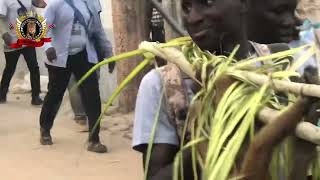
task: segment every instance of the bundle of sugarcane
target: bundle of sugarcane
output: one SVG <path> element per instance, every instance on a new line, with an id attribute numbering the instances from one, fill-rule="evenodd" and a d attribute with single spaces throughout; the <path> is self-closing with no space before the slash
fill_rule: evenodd
<path id="1" fill-rule="evenodd" d="M 217 56 L 206 51 L 201 51 L 197 46 L 193 44 L 190 37 L 174 39 L 166 44 L 143 42 L 138 50 L 112 57 L 99 63 L 80 80 L 78 84 L 82 83 L 86 78 L 98 68 L 111 62 L 117 61 L 135 56 L 144 56 L 145 60 L 140 63 L 120 85 L 110 97 L 103 111 L 107 111 L 109 107 L 120 92 L 141 70 L 155 60 L 155 56 L 159 56 L 171 63 L 175 64 L 185 73 L 201 85 L 201 89 L 195 96 L 191 104 L 197 104 L 196 110 L 190 110 L 185 128 L 185 133 L 188 129 L 191 133 L 191 140 L 187 143 L 181 143 L 181 151 L 177 156 L 175 164 L 175 179 L 182 179 L 183 170 L 180 165 L 182 161 L 180 157 L 184 149 L 191 147 L 195 173 L 198 169 L 196 164 L 200 164 L 204 179 L 214 180 L 219 179 L 223 180 L 229 177 L 236 157 L 248 132 L 253 138 L 254 134 L 254 121 L 257 115 L 264 121 L 271 121 L 273 117 L 269 117 L 262 113 L 267 111 L 263 108 L 267 106 L 280 111 L 287 107 L 280 103 L 276 94 L 277 90 L 287 93 L 290 102 L 294 102 L 297 95 L 302 94 L 308 96 L 320 97 L 320 86 L 295 83 L 289 82 L 289 77 L 294 76 L 300 76 L 294 71 L 299 67 L 314 54 L 314 49 L 313 45 L 309 45 L 262 57 L 251 58 L 239 61 L 235 60 L 234 56 L 237 51 L 238 47 L 231 53 L 229 57 L 223 56 Z M 218 102 L 214 101 L 212 97 L 216 96 L 216 90 L 219 82 L 226 77 L 236 79 L 231 84 Z M 319 136 L 319 133 L 312 136 L 305 132 L 310 130 L 310 127 L 303 126 L 303 128 L 297 129 L 297 133 L 309 135 L 302 138 L 311 138 L 314 142 L 319 143 L 319 139 L 309 137 Z M 291 64 L 287 57 L 291 56 L 301 51 L 306 51 L 305 55 Z M 278 161 L 274 167 L 284 166 L 284 161 Z M 201 77 L 199 81 L 196 77 L 196 71 L 201 71 Z M 151 153 L 153 137 L 151 137 L 148 152 Z M 267 62 L 258 67 L 256 66 L 257 62 Z M 282 68 L 285 63 L 289 67 L 284 70 Z M 205 151 L 199 151 L 199 148 L 203 145 Z M 146 168 L 146 173 L 148 170 L 148 159 L 147 157 Z M 156 127 L 156 120 L 155 125 L 152 131 L 154 135 Z M 100 118 L 102 120 L 103 112 Z M 210 72 L 206 71 L 211 68 Z"/>
<path id="2" fill-rule="evenodd" d="M 202 90 L 196 95 L 191 104 L 195 104 L 189 112 L 196 114 L 189 114 L 189 127 L 186 129 L 191 130 L 191 142 L 181 148 L 193 147 L 194 175 L 198 171 L 195 162 L 201 165 L 203 179 L 215 180 L 219 179 L 223 180 L 228 178 L 235 164 L 236 158 L 245 140 L 246 135 L 250 133 L 252 139 L 254 135 L 254 121 L 261 110 L 266 106 L 271 107 L 280 111 L 287 108 L 283 104 L 279 103 L 276 91 L 283 91 L 290 97 L 289 101 L 295 101 L 297 95 L 302 92 L 312 96 L 320 96 L 308 90 L 318 87 L 302 84 L 291 83 L 288 78 L 292 76 L 300 76 L 294 72 L 303 63 L 313 54 L 312 46 L 306 47 L 307 54 L 291 65 L 286 57 L 294 54 L 294 50 L 290 51 L 273 54 L 272 61 L 257 67 L 256 62 L 270 60 L 270 56 L 237 61 L 233 58 L 237 49 L 228 57 L 216 57 L 208 52 L 202 52 L 198 47 L 191 46 L 182 48 L 189 60 L 195 60 L 195 66 L 201 66 L 202 71 L 201 78 L 203 86 Z M 273 179 L 279 179 L 278 172 L 281 168 L 286 167 L 282 172 L 284 177 L 288 177 L 290 156 L 288 150 L 284 153 L 276 150 L 275 157 L 280 157 L 285 160 L 274 162 L 271 171 Z M 182 170 L 177 167 L 181 163 L 181 154 L 177 158 L 176 175 L 176 179 L 182 179 Z M 210 65 L 212 69 L 211 73 L 206 72 Z M 283 70 L 283 64 L 288 64 L 287 69 Z M 215 101 L 213 96 L 218 96 L 219 100 Z"/>

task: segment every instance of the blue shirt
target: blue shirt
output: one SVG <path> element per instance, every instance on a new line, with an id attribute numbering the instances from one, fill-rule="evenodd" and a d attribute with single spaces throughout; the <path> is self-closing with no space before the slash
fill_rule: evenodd
<path id="1" fill-rule="evenodd" d="M 86 45 L 86 42 L 90 40 L 88 40 L 88 36 L 87 34 L 84 26 L 78 22 L 74 22 L 73 27 L 72 25 L 71 38 L 69 44 L 69 55 L 74 55 L 80 52 L 85 49 Z M 86 4 L 83 0 L 73 0 L 73 2 L 76 8 L 79 10 L 83 17 L 85 21 L 85 22 L 87 26 L 91 17 L 91 16 Z"/>
<path id="2" fill-rule="evenodd" d="M 48 31 L 47 37 L 51 37 L 53 42 L 44 44 L 44 49 L 46 50 L 51 47 L 55 47 L 57 54 L 57 60 L 52 62 L 51 62 L 46 59 L 46 64 L 59 67 L 66 67 L 67 61 L 69 54 L 69 45 L 71 38 L 71 33 L 74 20 L 74 12 L 72 8 L 63 0 L 50 0 L 45 10 L 44 15 L 45 19 L 47 20 L 47 24 L 54 24 L 55 28 Z M 87 52 L 88 56 L 88 61 L 94 64 L 98 62 L 97 53 L 93 42 L 90 38 L 86 43 L 85 48 Z M 90 0 L 86 0 L 90 10 L 94 13 L 98 14 L 98 10 L 96 8 L 94 4 L 92 4 Z M 101 36 L 105 36 L 103 29 L 99 27 L 96 31 L 101 38 L 104 38 Z M 90 22 L 89 25 L 90 27 Z"/>

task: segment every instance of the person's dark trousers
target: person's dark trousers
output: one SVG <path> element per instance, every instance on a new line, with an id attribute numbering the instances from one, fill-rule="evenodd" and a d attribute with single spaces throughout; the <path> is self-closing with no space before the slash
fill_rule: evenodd
<path id="1" fill-rule="evenodd" d="M 54 120 L 57 114 L 61 104 L 63 97 L 68 85 L 72 73 L 79 81 L 81 77 L 92 68 L 94 64 L 89 63 L 88 60 L 86 51 L 83 51 L 73 56 L 69 56 L 67 62 L 67 67 L 65 68 L 58 67 L 47 65 L 49 76 L 48 92 L 44 100 L 40 116 L 40 125 L 43 131 L 49 132 L 53 125 Z M 97 77 L 97 73 L 93 73 L 89 78 L 80 85 L 80 92 L 83 102 L 86 113 L 88 117 L 89 125 L 89 142 L 100 142 L 99 136 L 100 126 L 95 127 L 95 123 L 96 124 L 101 112 L 101 104 L 99 88 Z"/>
<path id="2" fill-rule="evenodd" d="M 30 79 L 32 90 L 32 97 L 38 97 L 40 93 L 40 75 L 39 68 L 37 60 L 36 52 L 35 48 L 30 47 L 26 47 L 26 48 L 21 49 L 10 52 L 4 52 L 5 56 L 6 64 L 5 68 L 3 72 L 0 88 L 0 96 L 4 98 L 7 94 L 9 88 L 10 82 L 14 74 L 16 69 L 17 63 L 21 54 L 23 55 L 30 73 Z"/>
<path id="3" fill-rule="evenodd" d="M 71 77 L 68 86 L 69 96 L 70 102 L 73 112 L 75 116 L 76 117 L 81 117 L 79 118 L 87 117 L 80 93 L 80 92 L 79 88 L 77 88 L 73 87 L 77 84 L 77 81 L 74 75 L 71 75 Z M 100 71 L 99 69 L 96 71 L 97 75 L 98 83 L 99 81 L 99 75 Z M 71 94 L 71 90 L 73 90 L 73 91 Z M 78 119 L 74 119 L 76 120 Z"/>
<path id="4" fill-rule="evenodd" d="M 40 116 L 40 124 L 42 131 L 46 132 L 50 132 L 59 109 L 65 92 L 69 82 L 72 72 L 78 81 L 94 64 L 89 63 L 87 59 L 87 55 L 86 50 L 75 55 L 69 56 L 67 62 L 67 67 L 65 68 L 58 67 L 47 65 L 49 76 L 48 92 L 44 100 L 44 102 Z M 96 124 L 101 112 L 101 103 L 98 82 L 96 73 L 93 73 L 80 87 L 80 92 L 83 102 L 86 113 L 88 117 L 89 127 L 89 142 L 99 142 L 99 134 L 100 126 L 95 127 L 95 123 Z"/>

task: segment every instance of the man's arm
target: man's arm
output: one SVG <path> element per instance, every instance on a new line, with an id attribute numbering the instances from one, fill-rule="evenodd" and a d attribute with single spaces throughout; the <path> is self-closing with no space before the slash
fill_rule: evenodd
<path id="1" fill-rule="evenodd" d="M 6 17 L 7 15 L 8 7 L 5 0 L 0 0 L 0 34 L 2 39 L 4 40 L 5 44 L 10 45 L 12 39 L 9 33 L 10 31 L 8 24 L 7 17 Z"/>
<path id="2" fill-rule="evenodd" d="M 46 22 L 48 25 L 55 24 L 56 15 L 58 0 L 50 0 L 46 8 L 44 13 L 44 17 L 46 20 Z M 51 62 L 57 59 L 57 55 L 55 49 L 52 45 L 51 43 L 45 43 L 43 47 L 46 53 L 47 59 Z M 47 37 L 51 38 L 55 38 L 53 36 L 52 29 L 49 29 L 47 33 Z"/>
<path id="3" fill-rule="evenodd" d="M 95 45 L 94 45 L 96 49 L 98 57 L 98 60 L 101 61 L 105 59 L 113 56 L 113 51 L 111 42 L 108 40 L 102 24 L 100 16 L 98 11 L 95 21 L 96 21 L 94 24 L 95 32 L 94 36 L 95 40 Z M 109 64 L 109 72 L 112 73 L 115 67 L 115 62 Z"/>
<path id="4" fill-rule="evenodd" d="M 1 37 L 4 41 L 4 42 L 7 46 L 11 46 L 10 45 L 13 41 L 13 39 L 10 34 L 9 35 L 10 30 L 8 26 L 8 22 L 6 17 L 0 15 L 0 33 Z"/>
<path id="5" fill-rule="evenodd" d="M 113 56 L 112 45 L 110 41 L 108 40 L 105 32 L 102 25 L 100 18 L 99 17 L 100 22 L 99 23 L 100 25 L 98 26 L 99 30 L 97 32 L 97 37 L 100 39 L 98 40 L 102 43 L 99 43 L 99 47 L 100 49 L 103 53 L 102 52 L 103 57 L 99 57 L 102 58 L 102 59 L 98 59 L 100 60 L 104 59 L 104 58 L 108 58 L 112 56 Z"/>
<path id="6" fill-rule="evenodd" d="M 177 153 L 179 149 L 175 146 L 167 144 L 154 144 L 150 159 L 147 177 L 147 180 L 171 180 L 173 179 L 174 171 L 174 161 Z M 192 167 L 192 159 L 191 152 L 190 150 L 186 150 L 183 154 L 183 159 L 184 179 L 187 180 L 192 180 L 194 179 Z M 147 155 L 147 152 L 143 152 L 143 160 L 145 163 Z M 143 168 L 146 169 L 146 167 Z"/>
<path id="7" fill-rule="evenodd" d="M 177 146 L 166 144 L 154 144 L 153 146 L 149 164 L 148 169 L 147 179 L 173 179 L 167 177 L 172 177 L 173 171 L 173 163 L 176 155 L 178 151 L 179 150 Z M 146 170 L 147 148 L 147 144 L 143 152 L 143 156 L 144 170 Z"/>
<path id="8" fill-rule="evenodd" d="M 94 45 L 96 46 L 98 53 L 98 60 L 100 61 L 106 58 L 113 56 L 112 45 L 110 41 L 108 40 L 102 24 L 101 17 L 100 15 L 102 11 L 100 0 L 92 0 L 93 9 L 97 12 L 96 13 L 93 18 L 94 18 L 93 26 L 95 33 L 97 40 L 94 42 L 98 43 Z"/>
<path id="9" fill-rule="evenodd" d="M 99 16 L 102 11 L 102 7 L 100 1 L 101 0 L 92 0 L 94 4 L 96 9 L 97 9 Z"/>
<path id="10" fill-rule="evenodd" d="M 0 33 L 2 37 L 3 35 L 4 34 L 10 32 L 9 25 L 8 27 L 8 22 L 6 17 L 2 15 L 0 15 Z"/>
<path id="11" fill-rule="evenodd" d="M 55 24 L 56 13 L 57 9 L 57 0 L 50 0 L 47 5 L 44 12 L 44 17 L 46 20 L 47 25 L 50 25 Z M 48 49 L 53 47 L 51 43 L 45 43 L 43 47 L 46 52 Z M 48 28 L 47 37 L 51 38 L 53 37 L 52 30 L 53 29 L 49 29 Z"/>
<path id="12" fill-rule="evenodd" d="M 175 127 L 171 125 L 168 119 L 167 111 L 162 97 L 162 83 L 160 75 L 156 70 L 152 70 L 145 75 L 141 82 L 138 93 L 135 109 L 133 137 L 133 148 L 143 154 L 144 169 L 146 169 L 147 150 L 149 141 L 152 135 L 151 132 L 155 122 L 155 117 L 158 112 L 159 114 L 159 118 L 156 125 L 156 131 L 154 137 L 153 146 L 148 169 L 147 180 L 170 180 L 173 176 L 173 166 L 175 157 L 179 149 L 179 143 Z M 183 153 L 185 165 L 184 165 L 186 176 L 193 180 L 192 175 L 187 173 L 192 173 L 191 164 L 191 158 L 190 153 L 187 152 Z"/>

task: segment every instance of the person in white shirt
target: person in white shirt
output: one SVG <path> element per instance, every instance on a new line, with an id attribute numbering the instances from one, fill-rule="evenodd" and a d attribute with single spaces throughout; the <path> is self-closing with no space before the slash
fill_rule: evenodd
<path id="1" fill-rule="evenodd" d="M 9 24 L 15 25 L 16 21 L 20 13 L 25 13 L 32 10 L 32 4 L 35 5 L 43 6 L 43 3 L 39 3 L 35 1 L 29 0 L 0 0 L 0 33 L 2 38 L 4 42 L 4 51 L 6 63 L 5 69 L 4 69 L 0 85 L 0 103 L 5 103 L 7 100 L 7 95 L 10 83 L 16 69 L 16 66 L 19 59 L 20 55 L 23 55 L 28 67 L 30 74 L 31 83 L 32 91 L 32 98 L 31 105 L 41 105 L 43 101 L 39 96 L 40 92 L 40 75 L 35 48 L 31 47 L 23 47 L 19 49 L 14 49 L 10 48 L 10 44 L 15 43 L 17 40 L 15 29 L 10 29 Z"/>
<path id="2" fill-rule="evenodd" d="M 87 130 L 87 117 L 83 103 L 81 97 L 79 89 L 74 89 L 74 90 L 71 94 L 71 90 L 76 84 L 76 79 L 74 75 L 72 75 L 68 86 L 69 96 L 71 106 L 74 114 L 74 118 L 75 122 L 83 126 L 85 126 L 85 130 Z M 97 10 L 97 14 L 98 12 L 99 16 L 102 11 L 102 8 L 99 0 L 93 0 L 89 3 L 92 3 Z M 110 44 L 109 48 L 110 48 L 108 57 L 104 57 L 98 58 L 99 60 L 100 61 L 113 55 L 112 53 L 112 49 L 110 41 L 108 44 Z M 114 63 L 113 65 L 109 65 L 109 73 L 112 73 L 114 69 Z M 99 75 L 100 71 L 99 70 L 97 72 L 98 78 L 99 80 Z"/>
<path id="3" fill-rule="evenodd" d="M 45 98 L 40 117 L 40 127 L 41 136 L 40 141 L 42 145 L 52 145 L 51 131 L 55 117 L 59 109 L 66 89 L 72 74 L 78 80 L 97 63 L 99 59 L 110 56 L 110 43 L 106 40 L 106 36 L 103 30 L 98 11 L 93 4 L 91 0 L 50 0 L 44 14 L 48 24 L 54 24 L 55 28 L 49 31 L 47 36 L 52 38 L 52 43 L 45 44 L 44 48 L 47 56 L 46 65 L 48 69 L 49 79 L 48 92 Z M 88 117 L 89 131 L 89 142 L 87 150 L 92 152 L 103 153 L 107 152 L 107 147 L 100 142 L 99 133 L 100 127 L 97 121 L 101 113 L 101 103 L 97 77 L 97 74 L 92 74 L 80 87 L 80 91 L 84 106 Z"/>

